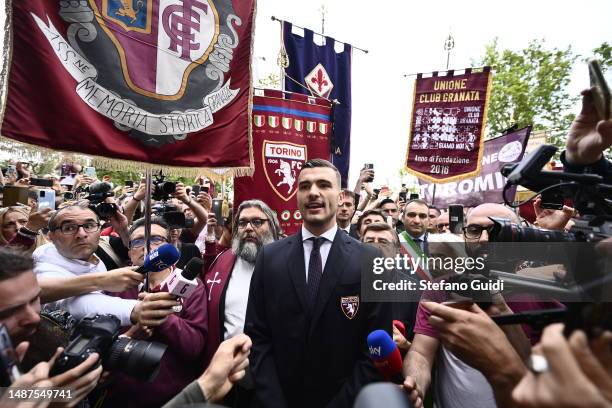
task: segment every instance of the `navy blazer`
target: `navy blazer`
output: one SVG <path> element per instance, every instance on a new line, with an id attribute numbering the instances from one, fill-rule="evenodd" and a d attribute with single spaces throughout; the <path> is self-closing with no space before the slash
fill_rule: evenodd
<path id="1" fill-rule="evenodd" d="M 251 282 L 245 327 L 245 333 L 251 337 L 253 344 L 250 356 L 251 372 L 255 383 L 256 399 L 254 407 L 352 407 L 354 399 L 362 387 L 369 383 L 382 380 L 369 358 L 366 338 L 371 331 L 381 329 L 391 332 L 391 303 L 369 303 L 361 301 L 361 264 L 364 259 L 382 255 L 378 249 L 361 243 L 338 229 L 325 265 L 316 303 L 311 312 L 308 303 L 304 253 L 301 233 L 267 245 L 260 251 Z"/>

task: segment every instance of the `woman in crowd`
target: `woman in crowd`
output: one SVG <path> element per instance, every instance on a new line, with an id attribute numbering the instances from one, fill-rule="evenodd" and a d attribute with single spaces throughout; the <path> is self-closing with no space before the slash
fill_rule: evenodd
<path id="1" fill-rule="evenodd" d="M 47 226 L 50 215 L 51 209 L 47 208 L 37 211 L 33 211 L 27 206 L 13 206 L 11 207 L 5 207 L 0 209 L 0 246 L 4 247 L 9 246 L 32 253 L 37 247 L 45 243 L 44 237 L 40 234 L 40 230 Z"/>

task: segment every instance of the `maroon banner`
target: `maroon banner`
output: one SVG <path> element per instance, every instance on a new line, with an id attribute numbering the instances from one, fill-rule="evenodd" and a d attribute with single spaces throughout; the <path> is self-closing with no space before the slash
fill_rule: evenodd
<path id="1" fill-rule="evenodd" d="M 467 207 L 473 207 L 483 203 L 504 203 L 502 193 L 507 179 L 501 174 L 501 169 L 505 164 L 518 162 L 522 160 L 531 130 L 531 126 L 485 141 L 484 146 L 484 154 L 482 160 L 482 170 L 478 176 L 462 180 L 458 182 L 452 182 L 434 185 L 419 179 L 420 189 L 420 197 L 439 208 L 446 208 L 451 204 L 460 204 Z M 509 200 L 513 199 L 516 192 L 516 186 L 508 189 L 506 193 Z M 435 199 L 432 201 L 435 191 Z"/>
<path id="2" fill-rule="evenodd" d="M 265 96 L 255 96 L 253 100 L 253 145 L 255 160 L 255 170 L 252 177 L 239 177 L 234 179 L 234 206 L 238 207 L 241 202 L 251 199 L 259 199 L 265 202 L 276 212 L 282 228 L 287 235 L 295 233 L 301 226 L 301 215 L 298 209 L 296 196 L 297 188 L 297 178 L 304 162 L 310 159 L 319 158 L 330 160 L 331 103 L 326 99 L 309 97 L 304 95 L 278 91 L 265 90 Z"/>
<path id="3" fill-rule="evenodd" d="M 470 68 L 461 75 L 456 75 L 450 70 L 446 76 L 438 76 L 436 71 L 432 77 L 424 78 L 419 74 L 415 81 L 411 128 L 406 159 L 406 170 L 422 179 L 437 182 L 457 180 L 479 174 L 490 87 L 490 67 L 485 67 L 482 72 L 471 72 Z"/>
<path id="4" fill-rule="evenodd" d="M 9 13 L 12 47 L 5 55 L 11 55 L 8 78 L 8 91 L 4 99 L 1 135 L 15 140 L 48 148 L 124 160 L 123 164 L 136 166 L 141 162 L 174 167 L 230 167 L 244 174 L 252 168 L 249 139 L 250 99 L 250 64 L 255 0 L 118 0 L 56 1 L 20 0 L 13 2 Z"/>

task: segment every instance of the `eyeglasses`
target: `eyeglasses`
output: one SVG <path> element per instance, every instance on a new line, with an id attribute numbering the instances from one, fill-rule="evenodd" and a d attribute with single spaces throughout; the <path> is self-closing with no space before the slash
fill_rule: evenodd
<path id="1" fill-rule="evenodd" d="M 494 226 L 483 226 L 475 224 L 476 225 L 471 225 L 463 227 L 463 231 L 466 238 L 471 239 L 480 239 L 481 236 L 483 231 L 487 230 L 488 233 L 490 233 L 490 229 Z"/>
<path id="2" fill-rule="evenodd" d="M 240 219 L 237 224 L 239 229 L 245 229 L 249 223 L 250 224 L 251 224 L 254 229 L 258 229 L 259 228 L 265 223 L 269 220 L 265 219 L 254 219 L 250 220 L 246 219 Z"/>
<path id="3" fill-rule="evenodd" d="M 129 244 L 130 248 L 139 248 L 144 246 L 146 241 L 143 237 L 138 239 L 130 240 Z M 148 241 L 152 244 L 158 244 L 167 242 L 167 238 L 162 236 L 151 236 Z"/>
<path id="4" fill-rule="evenodd" d="M 87 222 L 83 224 L 67 223 L 63 224 L 59 227 L 54 229 L 53 231 L 60 230 L 63 234 L 68 235 L 75 235 L 81 226 L 85 232 L 90 233 L 98 231 L 100 228 L 100 224 L 97 222 Z"/>

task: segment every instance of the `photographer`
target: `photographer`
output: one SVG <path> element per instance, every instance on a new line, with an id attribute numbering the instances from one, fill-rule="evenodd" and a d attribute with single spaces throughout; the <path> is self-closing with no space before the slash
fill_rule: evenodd
<path id="1" fill-rule="evenodd" d="M 203 366 L 204 348 L 207 338 L 207 305 L 204 285 L 198 279 L 198 286 L 188 298 L 178 298 L 168 293 L 165 282 L 174 272 L 171 267 L 161 271 L 149 274 L 149 287 L 140 292 L 138 287 L 117 294 L 120 298 L 139 300 L 132 313 L 132 320 L 141 328 L 146 328 L 145 333 L 152 333 L 146 340 L 164 343 L 169 347 L 164 354 L 157 377 L 151 382 L 146 382 L 118 373 L 109 386 L 103 406 L 108 407 L 120 406 L 130 400 L 130 407 L 157 407 L 169 400 L 199 375 Z M 144 231 L 144 219 L 136 220 L 130 230 L 130 244 L 129 255 L 133 264 L 139 266 L 143 265 L 145 252 Z M 169 241 L 170 229 L 161 217 L 153 217 L 151 221 L 151 250 L 156 249 Z M 137 400 L 132 397 L 139 394 Z M 180 308 L 178 313 L 174 308 Z"/>
<path id="2" fill-rule="evenodd" d="M 405 360 L 406 379 L 404 385 L 416 407 L 420 406 L 431 381 L 431 370 L 437 355 L 436 386 L 433 399 L 446 408 L 467 406 L 480 407 L 513 406 L 509 403 L 511 390 L 525 371 L 522 360 L 528 353 L 528 337 L 535 341 L 536 335 L 529 329 L 514 325 L 499 328 L 487 315 L 514 313 L 520 311 L 547 309 L 551 304 L 523 298 L 520 302 L 507 304 L 500 295 L 494 296 L 492 304 L 486 312 L 474 304 L 456 305 L 468 309 L 462 310 L 439 304 L 450 299 L 446 292 L 425 292 L 420 304 L 415 327 L 415 337 L 411 348 Z M 516 224 L 519 220 L 513 212 L 501 205 L 487 203 L 472 209 L 468 215 L 464 232 L 466 252 L 473 257 L 479 256 L 486 250 L 485 246 L 489 239 L 489 228 L 493 223 L 489 217 L 505 218 Z M 437 353 L 440 344 L 442 353 Z"/>
<path id="3" fill-rule="evenodd" d="M 101 290 L 121 290 L 138 285 L 143 278 L 129 268 L 116 269 L 109 275 L 102 275 L 108 272 L 105 265 L 95 253 L 100 241 L 100 222 L 98 216 L 84 202 L 63 207 L 52 215 L 49 221 L 49 238 L 51 242 L 40 247 L 33 254 L 36 263 L 35 272 L 42 290 L 41 296 L 45 302 L 54 302 L 45 305 L 45 308 L 51 310 L 62 309 L 71 313 L 75 318 L 79 319 L 90 313 L 113 314 L 121 320 L 122 327 L 131 325 L 131 313 L 138 301 L 113 298 L 102 293 Z"/>
<path id="4" fill-rule="evenodd" d="M 20 357 L 24 355 L 28 346 L 28 339 L 35 335 L 40 321 L 40 289 L 33 271 L 33 262 L 30 256 L 0 248 L 0 323 L 5 325 Z M 102 367 L 91 370 L 98 360 L 96 353 L 78 366 L 60 375 L 49 378 L 48 374 L 51 367 L 60 350 L 53 357 L 49 362 L 42 362 L 12 384 L 15 387 L 56 387 L 72 388 L 72 401 L 56 405 L 64 407 L 73 407 L 95 387 L 102 371 Z M 5 400 L 0 399 L 0 406 L 4 406 Z"/>
<path id="5" fill-rule="evenodd" d="M 182 183 L 177 183 L 176 188 L 174 193 L 169 194 L 169 197 L 175 198 L 189 208 L 194 215 L 195 218 L 193 227 L 189 229 L 190 235 L 194 238 L 188 242 L 193 243 L 205 226 L 206 226 L 208 213 L 206 209 L 199 203 L 197 199 L 194 199 L 187 194 L 185 187 Z M 142 179 L 138 189 L 134 194 L 130 200 L 126 201 L 124 208 L 124 213 L 130 223 L 131 223 L 137 208 L 145 198 L 146 188 L 145 180 Z M 155 189 L 152 185 L 152 191 Z"/>

